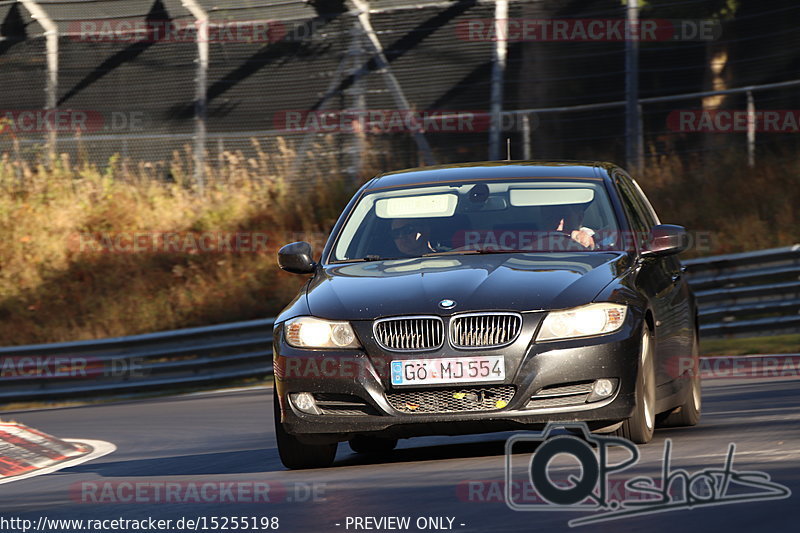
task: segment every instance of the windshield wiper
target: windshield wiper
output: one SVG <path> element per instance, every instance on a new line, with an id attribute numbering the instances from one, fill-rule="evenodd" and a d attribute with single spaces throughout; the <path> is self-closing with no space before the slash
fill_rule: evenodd
<path id="1" fill-rule="evenodd" d="M 477 253 L 486 254 L 513 253 L 532 253 L 541 252 L 540 250 L 528 249 L 480 249 Z"/>
<path id="2" fill-rule="evenodd" d="M 480 250 L 450 250 L 448 251 L 433 252 L 427 253 L 422 255 L 422 257 L 428 257 L 446 255 L 452 255 L 471 254 L 480 253 Z"/>
<path id="3" fill-rule="evenodd" d="M 375 254 L 369 254 L 361 258 L 357 258 L 345 259 L 338 262 L 370 262 L 390 260 L 408 259 L 409 258 L 393 257 L 385 257 Z"/>
<path id="4" fill-rule="evenodd" d="M 429 253 L 422 256 L 424 257 L 446 255 L 477 254 L 488 254 L 511 253 L 536 253 L 537 250 L 507 249 L 472 249 L 468 250 L 455 250 Z"/>

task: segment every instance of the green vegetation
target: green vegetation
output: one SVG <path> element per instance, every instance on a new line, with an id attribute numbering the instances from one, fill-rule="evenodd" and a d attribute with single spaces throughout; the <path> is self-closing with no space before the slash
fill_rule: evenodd
<path id="1" fill-rule="evenodd" d="M 723 339 L 701 339 L 700 347 L 701 355 L 736 355 L 800 353 L 800 334 L 789 334 L 785 335 Z"/>

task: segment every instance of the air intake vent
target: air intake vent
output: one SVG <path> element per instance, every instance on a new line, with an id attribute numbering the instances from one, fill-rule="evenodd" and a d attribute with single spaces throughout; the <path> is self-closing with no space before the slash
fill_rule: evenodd
<path id="1" fill-rule="evenodd" d="M 490 347 L 497 347 L 509 344 L 517 338 L 521 329 L 522 319 L 520 315 L 513 313 L 476 313 L 453 316 L 450 327 L 450 338 L 452 345 L 459 348 Z"/>
<path id="2" fill-rule="evenodd" d="M 435 350 L 442 346 L 444 337 L 444 328 L 441 318 L 430 316 L 415 316 L 409 317 L 382 319 L 375 322 L 374 327 L 375 336 L 379 344 L 385 349 L 395 351 L 414 351 Z"/>
<path id="3" fill-rule="evenodd" d="M 314 393 L 314 397 L 317 405 L 323 415 L 348 415 L 352 416 L 369 415 L 379 415 L 379 413 L 362 399 L 356 396 L 343 394 L 321 393 Z"/>
<path id="4" fill-rule="evenodd" d="M 395 410 L 405 413 L 445 413 L 500 410 L 507 406 L 515 394 L 515 387 L 511 385 L 454 389 L 428 389 L 416 391 L 386 392 L 386 398 L 388 402 Z"/>
<path id="5" fill-rule="evenodd" d="M 537 392 L 529 401 L 525 407 L 527 409 L 540 409 L 557 407 L 580 406 L 585 404 L 592 390 L 593 382 L 582 382 L 568 385 L 556 385 L 547 387 Z"/>

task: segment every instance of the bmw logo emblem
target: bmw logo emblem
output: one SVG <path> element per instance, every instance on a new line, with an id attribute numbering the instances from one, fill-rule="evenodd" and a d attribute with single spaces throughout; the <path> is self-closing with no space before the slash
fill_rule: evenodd
<path id="1" fill-rule="evenodd" d="M 449 299 L 444 299 L 439 302 L 439 306 L 443 309 L 451 309 L 455 307 L 457 303 L 453 300 Z"/>

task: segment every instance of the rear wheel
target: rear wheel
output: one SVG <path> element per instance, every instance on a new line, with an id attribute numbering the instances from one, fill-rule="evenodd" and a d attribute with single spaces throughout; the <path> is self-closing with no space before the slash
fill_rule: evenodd
<path id="1" fill-rule="evenodd" d="M 639 363 L 635 393 L 636 405 L 632 416 L 624 421 L 620 427 L 615 431 L 616 435 L 627 439 L 638 444 L 644 444 L 652 440 L 655 424 L 655 408 L 656 392 L 653 341 L 649 327 L 644 325 L 640 344 Z"/>
<path id="2" fill-rule="evenodd" d="M 396 439 L 389 439 L 370 436 L 357 436 L 349 441 L 350 448 L 356 453 L 369 454 L 376 454 L 387 453 L 391 451 L 397 446 L 398 440 Z"/>
<path id="3" fill-rule="evenodd" d="M 301 441 L 296 437 L 286 432 L 281 421 L 281 415 L 277 392 L 274 388 L 273 390 L 274 418 L 276 439 L 280 458 L 283 465 L 290 469 L 324 468 L 330 466 L 335 459 L 338 443 L 326 444 L 307 444 Z"/>
<path id="4" fill-rule="evenodd" d="M 699 351 L 697 337 L 693 344 L 693 364 L 689 378 L 691 380 L 690 385 L 690 390 L 686 401 L 667 416 L 660 425 L 666 427 L 671 427 L 694 426 L 699 422 L 701 411 L 702 394 L 701 389 L 701 379 L 699 365 Z"/>

